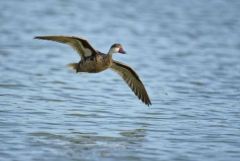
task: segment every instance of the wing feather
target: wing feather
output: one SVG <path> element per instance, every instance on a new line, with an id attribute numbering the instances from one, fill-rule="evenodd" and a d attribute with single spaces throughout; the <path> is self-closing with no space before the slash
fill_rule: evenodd
<path id="1" fill-rule="evenodd" d="M 39 39 L 55 41 L 55 42 L 64 43 L 69 45 L 76 50 L 83 60 L 84 58 L 91 56 L 95 56 L 97 53 L 97 51 L 91 46 L 87 40 L 78 37 L 70 36 L 38 36 L 34 38 L 37 39 Z"/>
<path id="2" fill-rule="evenodd" d="M 134 70 L 130 67 L 124 64 L 117 61 L 113 61 L 113 66 L 112 64 L 111 69 L 119 74 L 124 80 L 132 90 L 139 99 L 144 103 L 149 106 L 150 104 L 151 106 L 151 102 L 148 95 L 146 90 L 143 84 L 138 76 Z"/>

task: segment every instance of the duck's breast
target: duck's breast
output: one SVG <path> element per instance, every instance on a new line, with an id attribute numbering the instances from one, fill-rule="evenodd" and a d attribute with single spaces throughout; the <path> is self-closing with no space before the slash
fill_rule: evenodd
<path id="1" fill-rule="evenodd" d="M 96 67 L 95 65 L 96 72 L 100 72 L 104 70 L 105 70 L 110 67 L 111 63 L 111 61 L 107 58 L 109 57 L 105 57 L 100 55 L 96 57 Z"/>
<path id="2" fill-rule="evenodd" d="M 84 72 L 95 73 L 100 72 L 104 70 L 105 70 L 110 67 L 111 63 L 111 61 L 109 61 L 109 59 L 100 55 L 98 55 L 93 59 L 89 58 L 82 62 L 80 62 L 79 71 L 80 72 Z"/>

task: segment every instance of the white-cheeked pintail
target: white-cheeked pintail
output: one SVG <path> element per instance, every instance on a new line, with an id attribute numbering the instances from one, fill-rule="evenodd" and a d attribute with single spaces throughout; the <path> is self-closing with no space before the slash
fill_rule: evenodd
<path id="1" fill-rule="evenodd" d="M 38 36 L 34 39 L 39 39 L 55 41 L 60 43 L 64 43 L 69 45 L 75 49 L 79 55 L 80 55 L 81 59 L 78 63 L 72 63 L 68 65 L 76 71 L 76 72 L 80 72 L 97 73 L 105 70 L 109 68 L 118 73 L 124 80 L 132 90 L 139 99 L 147 105 L 151 105 L 151 102 L 148 95 L 146 90 L 142 82 L 139 77 L 133 69 L 127 65 L 112 59 L 112 55 L 115 53 L 120 53 L 125 54 L 125 50 L 124 52 L 122 45 L 117 43 L 112 45 L 110 49 L 107 54 L 102 53 L 92 47 L 87 40 L 78 37 L 70 36 Z"/>

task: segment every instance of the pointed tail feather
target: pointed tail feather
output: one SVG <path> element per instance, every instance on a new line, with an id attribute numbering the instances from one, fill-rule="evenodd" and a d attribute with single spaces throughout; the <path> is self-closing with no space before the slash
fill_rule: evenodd
<path id="1" fill-rule="evenodd" d="M 76 71 L 77 71 L 78 65 L 78 63 L 72 63 L 68 64 L 68 67 L 73 70 Z"/>

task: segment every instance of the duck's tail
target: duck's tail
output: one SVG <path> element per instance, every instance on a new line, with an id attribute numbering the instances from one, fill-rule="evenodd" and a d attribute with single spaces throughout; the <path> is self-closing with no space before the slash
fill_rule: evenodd
<path id="1" fill-rule="evenodd" d="M 67 65 L 69 66 L 68 67 L 73 70 L 77 72 L 78 64 L 79 63 L 71 63 Z"/>

